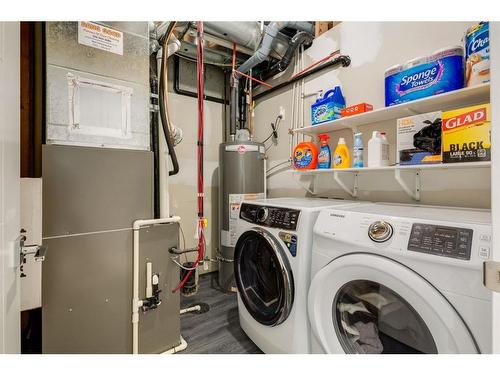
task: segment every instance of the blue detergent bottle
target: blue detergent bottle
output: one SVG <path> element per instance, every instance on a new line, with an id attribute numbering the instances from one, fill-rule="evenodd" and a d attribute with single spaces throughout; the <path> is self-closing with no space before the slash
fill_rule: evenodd
<path id="1" fill-rule="evenodd" d="M 329 137 L 328 134 L 321 134 L 319 135 L 320 143 L 320 150 L 318 156 L 318 161 L 317 168 L 320 169 L 327 169 L 331 168 L 331 153 L 330 148 L 328 144 Z"/>
<path id="2" fill-rule="evenodd" d="M 331 121 L 340 118 L 342 109 L 345 108 L 346 104 L 345 99 L 342 93 L 340 86 L 337 86 L 330 90 L 329 90 L 322 96 L 318 95 L 316 102 L 312 104 L 311 109 L 311 117 L 312 125 L 316 125 L 327 121 Z"/>
<path id="3" fill-rule="evenodd" d="M 354 135 L 353 156 L 353 167 L 356 168 L 362 168 L 364 167 L 363 156 L 364 147 L 363 146 L 362 133 L 355 133 Z"/>

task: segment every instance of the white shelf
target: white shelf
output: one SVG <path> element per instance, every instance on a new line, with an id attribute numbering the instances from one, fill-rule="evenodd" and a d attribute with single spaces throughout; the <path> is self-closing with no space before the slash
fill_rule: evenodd
<path id="1" fill-rule="evenodd" d="M 490 101 L 490 84 L 486 83 L 477 86 L 465 88 L 397 105 L 388 107 L 384 107 L 356 115 L 346 117 L 316 125 L 295 129 L 294 132 L 312 135 L 344 129 L 354 129 L 360 126 L 396 119 L 422 113 L 458 108 L 471 105 L 482 104 Z"/>
<path id="2" fill-rule="evenodd" d="M 320 175 L 331 175 L 340 188 L 353 197 L 357 197 L 358 193 L 358 175 L 376 172 L 391 172 L 395 180 L 406 194 L 416 201 L 420 201 L 421 179 L 420 175 L 426 171 L 463 170 L 468 170 L 482 168 L 491 168 L 491 162 L 487 161 L 485 162 L 472 162 L 460 163 L 438 164 L 393 166 L 370 168 L 323 169 L 308 170 L 304 171 L 291 170 L 291 172 L 301 186 L 315 196 L 316 177 Z M 311 177 L 313 180 L 304 181 L 303 176 Z M 409 183 L 408 177 L 413 178 L 413 182 Z M 344 175 L 348 177 L 346 181 Z"/>
<path id="3" fill-rule="evenodd" d="M 368 168 L 359 168 L 329 169 L 322 169 L 306 170 L 302 171 L 298 170 L 290 170 L 294 173 L 300 175 L 310 175 L 330 173 L 362 173 L 379 172 L 401 170 L 437 170 L 460 169 L 488 168 L 492 165 L 490 161 L 486 161 L 484 162 L 473 162 L 459 163 L 437 164 L 404 165 Z"/>

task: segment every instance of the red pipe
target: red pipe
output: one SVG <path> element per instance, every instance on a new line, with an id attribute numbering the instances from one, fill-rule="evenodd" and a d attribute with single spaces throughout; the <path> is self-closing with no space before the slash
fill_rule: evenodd
<path id="1" fill-rule="evenodd" d="M 203 38 L 203 22 L 198 21 L 197 26 L 197 48 L 198 52 L 197 59 L 197 89 L 198 125 L 197 162 L 197 175 L 198 179 L 197 184 L 198 195 L 197 193 L 198 203 L 198 255 L 192 267 L 194 269 L 189 270 L 179 284 L 171 291 L 174 292 L 181 289 L 198 265 L 203 258 L 205 245 L 204 232 L 205 221 L 204 216 L 204 191 L 203 187 L 204 183 L 203 166 L 203 151 L 204 129 L 204 120 L 203 116 L 204 112 L 204 61 Z"/>

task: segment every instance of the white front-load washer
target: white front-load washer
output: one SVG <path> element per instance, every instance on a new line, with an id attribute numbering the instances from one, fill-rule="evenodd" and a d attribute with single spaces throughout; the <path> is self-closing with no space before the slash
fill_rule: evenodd
<path id="1" fill-rule="evenodd" d="M 313 240 L 312 279 L 308 296 L 308 311 L 312 332 L 312 353 L 492 353 L 491 335 L 491 292 L 483 286 L 482 273 L 483 262 L 489 258 L 491 243 L 491 211 L 485 210 L 386 204 L 368 204 L 342 209 L 325 209 L 319 215 L 314 228 Z"/>
<path id="2" fill-rule="evenodd" d="M 238 294 L 238 304 L 240 325 L 252 341 L 265 353 L 310 353 L 310 331 L 307 315 L 307 293 L 310 280 L 310 273 L 312 230 L 315 221 L 320 210 L 327 207 L 344 207 L 357 204 L 351 201 L 315 198 L 277 198 L 242 202 L 237 228 L 238 239 L 235 247 L 234 260 L 234 271 Z"/>

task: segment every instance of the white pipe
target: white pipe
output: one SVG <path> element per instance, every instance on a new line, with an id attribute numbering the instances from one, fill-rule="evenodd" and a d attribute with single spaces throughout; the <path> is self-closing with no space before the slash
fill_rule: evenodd
<path id="1" fill-rule="evenodd" d="M 151 262 L 147 262 L 146 265 L 146 298 L 148 298 L 152 297 L 152 264 Z"/>
<path id="2" fill-rule="evenodd" d="M 141 219 L 133 221 L 133 288 L 132 311 L 132 326 L 133 354 L 138 354 L 138 333 L 139 309 L 142 305 L 142 300 L 139 299 L 139 248 L 140 240 L 139 236 L 141 227 L 150 225 L 180 222 L 181 218 L 178 216 L 169 217 L 156 219 Z"/>
<path id="3" fill-rule="evenodd" d="M 263 164 L 264 172 L 264 185 L 263 189 L 264 194 L 264 198 L 267 198 L 267 155 L 264 159 L 264 166 Z"/>
<path id="4" fill-rule="evenodd" d="M 179 345 L 164 352 L 161 354 L 174 354 L 181 351 L 186 349 L 187 347 L 187 343 L 181 335 L 180 338 L 180 343 Z"/>
<path id="5" fill-rule="evenodd" d="M 160 217 L 170 217 L 169 192 L 169 176 L 168 171 L 170 170 L 169 165 L 168 156 L 168 152 L 165 135 L 162 129 L 162 125 L 160 113 L 159 112 L 155 114 L 158 118 L 157 120 L 158 126 L 159 142 L 159 176 L 160 198 Z M 157 53 L 157 72 L 161 72 L 162 52 L 162 48 Z"/>
<path id="6" fill-rule="evenodd" d="M 196 305 L 194 306 L 193 306 L 186 308 L 180 310 L 180 315 L 182 315 L 189 312 L 200 311 L 201 311 L 201 307 L 200 305 Z"/>

